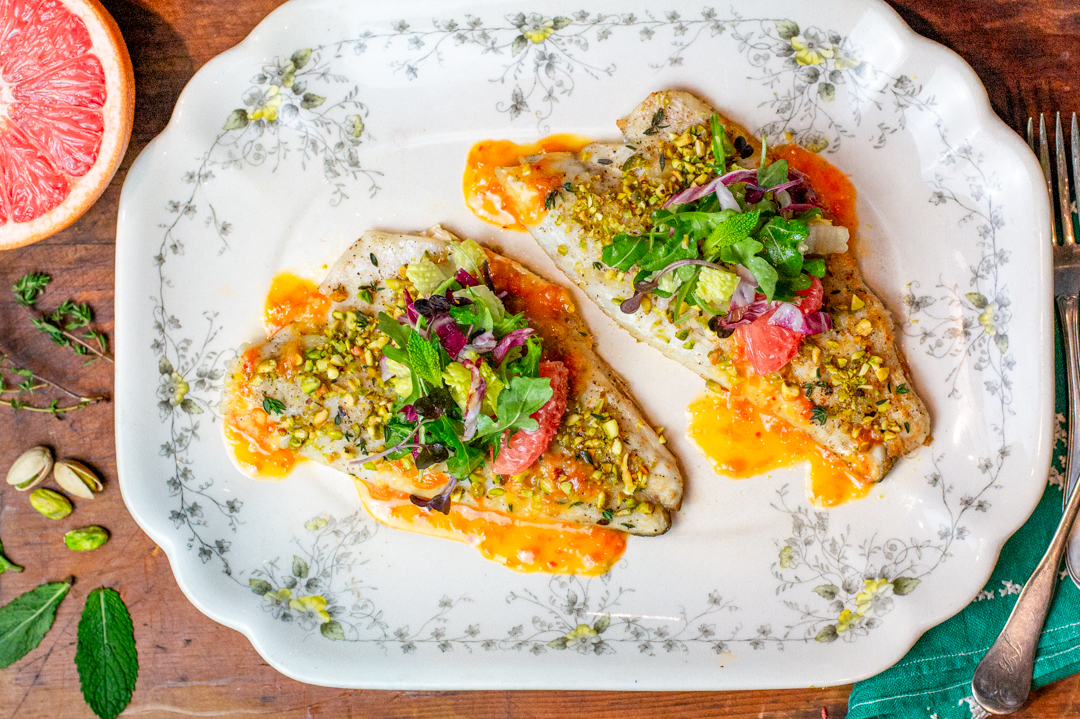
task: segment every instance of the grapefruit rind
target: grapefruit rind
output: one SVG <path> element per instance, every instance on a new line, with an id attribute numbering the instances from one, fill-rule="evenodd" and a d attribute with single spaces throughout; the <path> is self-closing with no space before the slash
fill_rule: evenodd
<path id="1" fill-rule="evenodd" d="M 78 219 L 97 199 L 108 185 L 123 159 L 130 138 L 134 108 L 134 79 L 132 65 L 120 30 L 113 19 L 97 0 L 65 0 L 64 4 L 68 11 L 82 20 L 91 40 L 91 51 L 99 60 L 104 71 L 106 95 L 101 111 L 105 129 L 95 163 L 83 176 L 69 178 L 70 192 L 57 207 L 28 222 L 13 222 L 9 216 L 6 223 L 0 226 L 0 249 L 11 249 L 36 242 L 60 231 Z"/>

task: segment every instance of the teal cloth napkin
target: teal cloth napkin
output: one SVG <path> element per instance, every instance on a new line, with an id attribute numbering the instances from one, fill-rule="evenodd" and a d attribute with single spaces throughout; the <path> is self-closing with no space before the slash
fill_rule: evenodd
<path id="1" fill-rule="evenodd" d="M 970 682 L 977 664 L 998 635 L 1014 605 L 1017 594 L 1047 548 L 1062 513 L 1062 490 L 1050 483 L 1030 519 L 1006 542 L 994 571 L 983 591 L 959 614 L 926 632 L 902 660 L 881 674 L 856 684 L 849 698 L 849 719 L 896 718 L 978 719 L 987 716 L 971 696 Z M 1060 582 L 1040 640 L 1034 670 L 1034 687 L 1038 688 L 1080 671 L 1080 591 L 1067 577 Z M 1065 381 L 1059 336 L 1056 349 L 1056 409 L 1060 423 L 1066 410 Z M 1059 473 L 1063 470 L 1064 440 L 1055 442 L 1053 465 Z"/>

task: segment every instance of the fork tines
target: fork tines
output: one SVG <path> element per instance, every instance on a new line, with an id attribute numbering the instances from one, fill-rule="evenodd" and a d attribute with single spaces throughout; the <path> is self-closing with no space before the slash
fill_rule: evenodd
<path id="1" fill-rule="evenodd" d="M 1065 141 L 1060 112 L 1057 112 L 1055 126 L 1055 152 L 1057 184 L 1057 206 L 1055 210 L 1055 221 L 1051 226 L 1054 244 L 1074 245 L 1076 241 L 1072 217 L 1074 211 L 1069 176 L 1069 162 L 1071 157 L 1073 183 L 1080 183 L 1080 131 L 1076 113 L 1072 113 L 1071 128 L 1071 145 L 1070 152 L 1066 152 Z M 1055 195 L 1053 175 L 1051 168 L 1048 136 L 1044 114 L 1039 114 L 1038 147 L 1034 133 L 1034 118 L 1029 117 L 1027 124 L 1027 141 L 1033 152 L 1038 155 L 1046 183 L 1049 196 L 1053 199 Z M 1059 236 L 1058 227 L 1059 222 L 1062 228 Z"/>

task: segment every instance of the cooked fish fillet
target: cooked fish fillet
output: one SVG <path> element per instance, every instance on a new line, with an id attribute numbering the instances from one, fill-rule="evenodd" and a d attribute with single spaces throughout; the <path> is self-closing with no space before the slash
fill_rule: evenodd
<path id="1" fill-rule="evenodd" d="M 761 379 L 748 372 L 737 334 L 723 340 L 708 329 L 704 319 L 674 325 L 665 312 L 669 300 L 653 296 L 650 310 L 625 315 L 618 303 L 634 294 L 631 275 L 604 268 L 600 261 L 603 248 L 617 232 L 638 232 L 648 229 L 624 210 L 628 172 L 640 179 L 642 187 L 671 182 L 677 169 L 667 159 L 684 130 L 708 126 L 714 108 L 688 92 L 669 91 L 654 93 L 618 124 L 624 135 L 624 143 L 593 143 L 578 153 L 555 153 L 525 158 L 516 166 L 496 171 L 522 218 L 539 202 L 551 209 L 527 229 L 562 271 L 610 316 L 630 333 L 705 378 L 744 395 L 764 411 L 785 420 L 846 461 L 860 480 L 879 482 L 897 458 L 921 446 L 930 433 L 930 416 L 915 391 L 904 361 L 895 344 L 895 330 L 888 311 L 863 281 L 852 249 L 826 255 L 824 308 L 833 317 L 834 329 L 806 338 L 794 360 L 775 374 Z M 740 138 L 750 149 L 740 163 L 748 168 L 759 166 L 761 146 L 740 124 L 720 115 L 729 138 Z M 596 219 L 588 232 L 580 222 L 583 210 Z M 592 204 L 582 208 L 581 186 L 587 188 Z"/>
<path id="2" fill-rule="evenodd" d="M 267 340 L 245 347 L 229 372 L 223 396 L 224 407 L 242 407 L 259 421 L 270 421 L 286 443 L 300 426 L 307 434 L 297 448 L 300 455 L 364 480 L 387 483 L 393 489 L 427 497 L 438 494 L 449 478 L 437 471 L 426 471 L 423 481 L 396 463 L 380 462 L 372 470 L 351 460 L 379 452 L 385 447 L 381 429 L 397 396 L 379 372 L 381 349 L 389 340 L 370 319 L 385 311 L 393 317 L 401 313 L 403 291 L 409 284 L 400 270 L 427 255 L 436 262 L 444 260 L 454 236 L 436 227 L 428 237 L 367 232 L 333 265 L 319 290 L 332 300 L 326 318 L 330 329 L 291 324 Z M 592 339 L 565 289 L 547 282 L 516 263 L 489 251 L 489 265 L 496 289 L 510 291 L 505 301 L 510 312 L 523 312 L 543 342 L 543 360 L 561 360 L 570 370 L 569 405 L 556 439 L 535 468 L 515 477 L 497 477 L 485 466 L 474 475 L 459 503 L 527 517 L 549 518 L 586 525 L 607 525 L 632 534 L 653 535 L 665 532 L 682 500 L 683 480 L 675 460 L 626 391 L 625 385 L 595 353 Z M 317 372 L 321 389 L 304 392 L 304 352 L 337 343 L 333 328 L 346 326 L 353 323 L 349 352 L 337 352 L 348 360 L 334 379 Z M 617 421 L 621 463 L 612 456 L 609 439 L 600 450 L 583 430 L 599 416 Z M 614 462 L 586 478 L 604 491 L 576 502 L 577 476 L 564 469 L 583 466 L 582 457 L 600 464 L 603 456 Z M 260 407 L 266 396 L 284 403 L 281 416 L 267 416 Z M 524 304 L 519 296 L 538 292 L 544 302 Z M 561 480 L 575 479 L 574 493 L 559 489 Z M 496 486 L 505 493 L 489 493 Z"/>

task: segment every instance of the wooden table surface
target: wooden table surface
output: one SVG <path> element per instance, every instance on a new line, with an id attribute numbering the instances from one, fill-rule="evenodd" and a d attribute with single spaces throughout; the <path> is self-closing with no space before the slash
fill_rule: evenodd
<path id="1" fill-rule="evenodd" d="M 0 716 L 92 718 L 81 697 L 73 659 L 78 618 L 86 593 L 100 585 L 120 590 L 133 616 L 141 668 L 135 696 L 124 716 L 167 716 L 382 717 L 591 717 L 802 717 L 844 717 L 849 687 L 807 690 L 702 693 L 450 692 L 349 691 L 302 685 L 270 669 L 242 635 L 215 623 L 198 612 L 179 591 L 165 555 L 136 525 L 124 507 L 117 485 L 111 403 L 75 412 L 63 420 L 0 408 L 0 468 L 4 471 L 21 451 L 36 444 L 52 445 L 63 456 L 79 458 L 98 469 L 107 488 L 94 502 L 79 502 L 76 527 L 98 522 L 112 530 L 113 541 L 94 553 L 78 554 L 57 548 L 58 525 L 32 510 L 26 500 L 5 484 L 0 489 L 0 531 L 7 554 L 28 571 L 0 576 L 0 602 L 4 603 L 42 582 L 75 575 L 77 582 L 40 647 L 0 674 Z M 137 97 L 133 136 L 122 168 L 97 204 L 70 228 L 36 245 L 0 254 L 0 351 L 89 393 L 111 392 L 111 365 L 97 363 L 81 370 L 69 351 L 57 348 L 30 327 L 26 314 L 5 289 L 26 272 L 43 270 L 54 276 L 46 304 L 70 297 L 93 305 L 100 326 L 112 335 L 115 229 L 121 184 L 134 158 L 167 123 L 180 90 L 203 63 L 240 41 L 281 0 L 102 0 L 122 29 L 134 63 Z M 1080 3 L 1061 0 L 903 0 L 891 3 L 916 31 L 959 52 L 981 77 L 999 114 L 1011 123 L 1033 111 L 1080 108 Z M 1080 714 L 1079 674 L 1037 692 L 1022 717 L 1065 717 Z"/>

